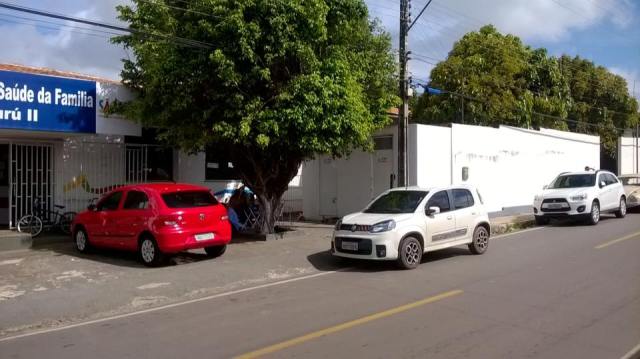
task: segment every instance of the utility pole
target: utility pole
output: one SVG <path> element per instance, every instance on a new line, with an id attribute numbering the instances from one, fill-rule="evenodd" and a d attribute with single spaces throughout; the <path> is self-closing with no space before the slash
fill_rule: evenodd
<path id="1" fill-rule="evenodd" d="M 412 22 L 410 20 L 410 0 L 400 0 L 400 21 L 399 56 L 400 73 L 399 90 L 402 104 L 399 110 L 398 133 L 398 181 L 397 186 L 402 187 L 408 185 L 407 143 L 407 136 L 409 112 L 409 89 L 408 72 L 407 67 L 409 58 L 408 43 L 408 35 L 410 30 L 421 16 L 433 0 L 429 0 Z"/>
<path id="2" fill-rule="evenodd" d="M 640 140 L 638 140 L 638 136 L 640 136 L 640 123 L 636 123 L 636 136 L 635 141 L 636 149 L 635 147 L 636 153 L 636 168 L 635 173 L 640 173 L 640 167 L 637 166 L 640 165 L 640 161 L 638 161 L 638 155 L 640 155 L 640 151 L 638 151 L 638 145 L 640 145 Z M 634 78 L 633 83 L 633 98 L 636 98 L 636 81 Z"/>
<path id="3" fill-rule="evenodd" d="M 400 0 L 400 30 L 399 53 L 400 76 L 399 87 L 399 91 L 402 102 L 399 112 L 398 125 L 398 181 L 397 185 L 400 187 L 408 185 L 407 172 L 407 146 L 408 110 L 408 73 L 407 68 L 408 56 L 407 52 L 409 21 L 409 4 L 410 0 Z"/>

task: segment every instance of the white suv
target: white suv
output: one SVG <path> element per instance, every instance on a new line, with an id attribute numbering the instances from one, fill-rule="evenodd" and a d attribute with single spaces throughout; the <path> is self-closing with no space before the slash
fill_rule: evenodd
<path id="1" fill-rule="evenodd" d="M 401 268 L 412 269 L 420 264 L 423 253 L 459 245 L 467 244 L 473 254 L 482 254 L 487 250 L 491 231 L 488 216 L 478 191 L 468 186 L 450 186 L 452 187 L 426 189 L 415 187 L 405 187 L 388 190 L 372 201 L 363 211 L 347 215 L 337 222 L 331 244 L 331 252 L 334 256 L 376 260 L 396 260 Z"/>
<path id="2" fill-rule="evenodd" d="M 547 224 L 550 219 L 567 218 L 580 218 L 593 225 L 598 223 L 602 212 L 614 212 L 618 218 L 625 217 L 627 210 L 625 193 L 622 185 L 615 175 L 607 171 L 599 170 L 597 171 L 570 172 L 562 173 L 552 181 L 550 185 L 544 187 L 542 193 L 534 197 L 534 213 L 537 224 Z"/>

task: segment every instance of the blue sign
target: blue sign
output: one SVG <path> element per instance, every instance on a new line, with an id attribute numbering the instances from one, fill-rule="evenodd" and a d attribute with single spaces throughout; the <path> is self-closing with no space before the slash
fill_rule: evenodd
<path id="1" fill-rule="evenodd" d="M 96 82 L 14 72 L 0 71 L 0 129 L 13 129 L 39 131 L 47 131 L 81 133 L 96 133 Z"/>

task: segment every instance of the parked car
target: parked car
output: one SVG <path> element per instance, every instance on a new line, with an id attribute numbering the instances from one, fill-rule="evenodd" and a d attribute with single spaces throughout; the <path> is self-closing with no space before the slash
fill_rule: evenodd
<path id="1" fill-rule="evenodd" d="M 225 207 L 217 201 L 208 188 L 187 184 L 163 183 L 154 183 L 123 186 L 112 191 L 103 196 L 96 205 L 90 205 L 88 210 L 77 215 L 73 221 L 72 232 L 77 251 L 86 252 L 93 247 L 112 248 L 138 252 L 143 263 L 148 266 L 159 265 L 167 255 L 190 249 L 203 248 L 209 256 L 214 257 L 222 255 L 231 239 L 231 228 Z"/>
<path id="2" fill-rule="evenodd" d="M 331 254 L 341 257 L 375 260 L 396 260 L 400 267 L 406 269 L 416 268 L 420 263 L 424 253 L 460 245 L 467 244 L 473 254 L 482 254 L 487 250 L 491 231 L 487 213 L 477 190 L 468 186 L 453 186 L 427 189 L 417 187 L 397 188 L 386 191 L 376 198 L 362 211 L 345 216 L 336 223 L 331 244 Z"/>
<path id="3" fill-rule="evenodd" d="M 625 192 L 627 204 L 627 208 L 637 207 L 640 206 L 640 174 L 627 174 L 619 176 L 619 179 L 622 183 Z"/>
<path id="4" fill-rule="evenodd" d="M 602 170 L 596 171 L 567 172 L 559 174 L 549 185 L 544 187 L 542 193 L 534 197 L 534 213 L 536 223 L 540 225 L 547 224 L 550 219 L 567 218 L 575 218 L 583 220 L 590 224 L 595 225 L 600 221 L 601 213 L 612 212 L 619 218 L 625 217 L 627 210 L 626 196 L 622 185 L 613 173 Z"/>

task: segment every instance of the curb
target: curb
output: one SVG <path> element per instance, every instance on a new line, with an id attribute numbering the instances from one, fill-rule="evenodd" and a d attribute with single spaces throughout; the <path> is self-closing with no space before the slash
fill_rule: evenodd
<path id="1" fill-rule="evenodd" d="M 498 235 L 507 233 L 532 227 L 536 225 L 533 215 L 521 215 L 519 216 L 506 217 L 496 218 L 491 221 L 491 229 L 492 235 Z"/>

